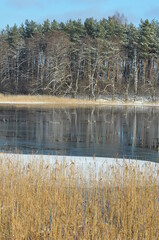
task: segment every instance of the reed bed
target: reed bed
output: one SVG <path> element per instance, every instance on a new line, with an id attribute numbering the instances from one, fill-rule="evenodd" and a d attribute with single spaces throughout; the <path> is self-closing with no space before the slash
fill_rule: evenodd
<path id="1" fill-rule="evenodd" d="M 53 108 L 51 107 L 58 108 L 76 108 L 81 107 L 79 108 L 93 107 L 93 106 L 105 104 L 105 101 L 99 101 L 84 99 L 77 99 L 62 97 L 58 97 L 43 95 L 31 96 L 33 95 L 6 95 L 0 94 L 0 105 L 5 106 L 13 106 L 19 108 L 23 107 L 28 108 L 33 108 L 37 107 L 44 108 Z"/>
<path id="2" fill-rule="evenodd" d="M 86 240 L 93 239 L 119 239 L 152 239 L 159 239 L 159 173 L 155 168 L 148 164 L 143 167 L 130 163 L 118 164 L 102 166 L 97 169 L 95 163 L 86 170 L 85 166 L 80 166 L 73 162 L 67 162 L 64 160 L 60 162 L 50 163 L 41 160 L 31 162 L 13 161 L 9 160 L 0 160 L 0 239 L 78 239 Z"/>
<path id="3" fill-rule="evenodd" d="M 110 106 L 127 106 L 131 107 L 136 106 L 159 106 L 159 102 L 158 101 L 154 102 L 150 101 L 151 102 L 146 102 L 148 101 L 141 99 L 143 100 L 132 101 L 134 100 L 125 101 L 124 99 L 120 98 L 115 100 L 107 99 L 99 99 L 95 100 L 93 99 L 81 98 L 63 97 L 59 97 L 48 95 L 14 95 L 0 94 L 0 105 L 5 105 L 5 106 L 9 105 L 13 105 L 17 107 L 34 107 L 38 105 L 41 107 L 56 107 L 61 108 L 66 107 L 64 108 L 75 107 L 89 107 L 101 105 Z"/>
<path id="4" fill-rule="evenodd" d="M 46 95 L 6 95 L 0 94 L 0 103 L 4 103 L 21 104 L 30 104 L 30 105 L 35 103 L 36 104 L 45 104 L 62 105 L 76 105 L 80 104 L 80 105 L 84 104 L 93 105 L 91 104 L 96 104 L 95 100 L 82 99 L 63 97 L 58 97 Z"/>

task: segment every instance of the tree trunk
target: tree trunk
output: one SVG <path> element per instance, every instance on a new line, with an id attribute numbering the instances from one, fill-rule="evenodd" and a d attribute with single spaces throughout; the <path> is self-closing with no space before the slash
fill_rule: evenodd
<path id="1" fill-rule="evenodd" d="M 146 77 L 146 60 L 144 59 L 143 71 L 142 80 L 142 81 L 145 89 Z"/>
<path id="2" fill-rule="evenodd" d="M 136 99 L 138 87 L 138 77 L 137 62 L 137 50 L 135 47 L 134 52 L 134 102 Z"/>

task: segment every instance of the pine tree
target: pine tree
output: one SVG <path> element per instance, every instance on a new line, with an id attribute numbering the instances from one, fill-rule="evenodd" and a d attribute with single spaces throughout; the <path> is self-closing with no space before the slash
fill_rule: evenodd
<path id="1" fill-rule="evenodd" d="M 33 21 L 26 20 L 25 23 L 25 38 L 29 38 L 34 36 L 37 31 L 37 24 L 32 20 Z"/>
<path id="2" fill-rule="evenodd" d="M 84 23 L 85 28 L 88 35 L 93 38 L 93 39 L 97 37 L 97 31 L 98 27 L 97 20 L 95 20 L 92 18 L 87 18 Z"/>

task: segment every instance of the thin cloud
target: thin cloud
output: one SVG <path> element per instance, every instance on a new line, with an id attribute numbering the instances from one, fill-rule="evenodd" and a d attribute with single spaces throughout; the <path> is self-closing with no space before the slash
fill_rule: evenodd
<path id="1" fill-rule="evenodd" d="M 102 13 L 97 9 L 93 8 L 89 8 L 91 9 L 73 11 L 69 11 L 64 13 L 65 14 L 58 15 L 54 15 L 54 18 L 58 20 L 59 21 L 66 21 L 70 19 L 75 20 L 79 19 L 84 20 L 87 18 L 92 17 L 95 19 L 99 19 L 100 18 Z M 48 18 L 51 19 L 51 17 Z"/>
<path id="2" fill-rule="evenodd" d="M 43 21 L 47 18 L 51 21 L 54 19 L 55 19 L 59 22 L 63 21 L 64 22 L 68 21 L 70 19 L 75 20 L 80 19 L 85 22 L 86 18 L 90 18 L 93 17 L 95 19 L 99 20 L 105 18 L 109 17 L 107 16 L 112 16 L 114 13 L 114 11 L 110 12 L 111 11 L 104 11 L 104 12 L 99 9 L 94 7 L 89 7 L 91 8 L 83 10 L 67 11 L 62 14 L 59 14 L 47 15 L 47 17 L 44 17 L 39 19 L 39 21 Z"/>
<path id="3" fill-rule="evenodd" d="M 159 12 L 159 6 L 155 7 L 157 8 L 153 8 L 146 12 L 145 16 L 153 18 L 158 18 Z"/>
<path id="4" fill-rule="evenodd" d="M 42 7 L 42 3 L 41 5 L 40 1 L 36 0 L 8 0 L 7 3 L 8 5 L 12 7 L 17 8 L 23 9 L 27 7 L 27 8 L 36 7 Z"/>

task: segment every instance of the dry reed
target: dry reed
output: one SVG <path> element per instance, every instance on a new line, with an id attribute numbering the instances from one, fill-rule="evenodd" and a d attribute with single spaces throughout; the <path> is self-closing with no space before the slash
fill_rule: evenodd
<path id="1" fill-rule="evenodd" d="M 63 97 L 58 97 L 46 95 L 8 95 L 0 94 L 0 105 L 13 105 L 17 107 L 21 106 L 22 107 L 27 107 L 25 106 L 34 107 L 38 105 L 44 107 L 59 107 L 57 108 L 66 107 L 89 107 L 98 105 L 113 106 L 119 105 L 123 106 L 127 106 L 131 107 L 136 106 L 159 106 L 159 102 L 155 102 L 131 101 L 125 101 L 121 99 L 119 99 L 112 101 L 111 99 L 103 100 L 105 99 L 90 100 L 86 99 L 82 99 Z"/>
<path id="2" fill-rule="evenodd" d="M 69 163 L 64 161 L 59 163 L 49 164 L 43 161 L 26 163 L 25 164 L 20 161 L 0 160 L 0 239 L 84 239 L 88 240 L 91 239 L 119 239 L 154 239 L 159 239 L 159 190 L 158 181 L 159 173 L 147 164 L 141 172 L 140 166 L 124 163 L 122 167 L 117 164 L 113 166 L 102 166 L 99 170 L 91 168 L 89 172 L 72 162 Z"/>
<path id="3" fill-rule="evenodd" d="M 59 97 L 44 95 L 6 95 L 0 94 L 0 103 L 3 104 L 12 104 L 19 105 L 17 104 L 26 105 L 32 105 L 36 104 L 40 105 L 60 105 L 58 106 L 63 105 L 78 105 L 83 106 L 83 104 L 90 105 L 94 105 L 99 103 L 93 100 L 83 99 L 68 98 L 64 97 Z"/>
<path id="4" fill-rule="evenodd" d="M 29 95 L 6 95 L 0 94 L 0 105 L 5 106 L 12 106 L 19 108 L 33 108 L 37 107 L 44 108 L 69 108 L 76 108 L 80 107 L 81 108 L 85 108 L 92 107 L 98 105 L 102 105 L 104 102 L 97 101 L 85 99 L 77 99 L 61 97 L 57 97 L 44 95 L 39 95 L 35 96 Z"/>

